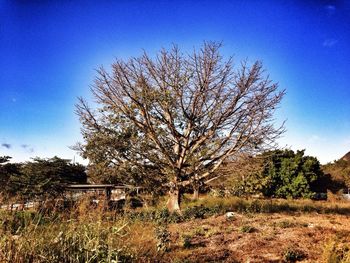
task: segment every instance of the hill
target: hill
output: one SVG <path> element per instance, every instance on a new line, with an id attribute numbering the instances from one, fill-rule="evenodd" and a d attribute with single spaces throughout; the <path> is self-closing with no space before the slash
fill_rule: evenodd
<path id="1" fill-rule="evenodd" d="M 330 175 L 333 180 L 339 184 L 338 191 L 342 188 L 350 188 L 350 152 L 348 152 L 348 153 L 338 160 L 333 162 L 334 163 L 329 163 L 323 166 L 322 168 L 325 173 Z"/>
<path id="2" fill-rule="evenodd" d="M 343 160 L 349 163 L 350 166 L 350 151 L 342 157 L 341 160 Z"/>

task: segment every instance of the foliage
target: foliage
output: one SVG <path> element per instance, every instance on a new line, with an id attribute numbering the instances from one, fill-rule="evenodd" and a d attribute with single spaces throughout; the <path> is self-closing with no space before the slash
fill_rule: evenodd
<path id="1" fill-rule="evenodd" d="M 155 234 L 157 241 L 157 251 L 160 252 L 166 252 L 169 250 L 170 242 L 170 234 L 167 228 L 167 225 L 159 225 L 155 230 Z"/>
<path id="2" fill-rule="evenodd" d="M 263 153 L 263 155 L 256 157 L 263 160 L 263 165 L 259 167 L 256 171 L 252 171 L 250 175 L 246 176 L 236 187 L 242 189 L 242 192 L 250 194 L 259 192 L 269 197 L 290 198 L 313 198 L 316 192 L 326 192 L 329 183 L 321 169 L 319 161 L 314 157 L 308 156 L 304 156 L 304 150 L 295 152 L 291 150 L 276 150 Z"/>
<path id="3" fill-rule="evenodd" d="M 98 177 L 108 176 L 100 180 L 110 180 L 115 177 L 124 183 L 136 183 L 149 186 L 154 189 L 166 185 L 174 194 L 173 208 L 177 207 L 178 197 L 181 188 L 190 185 L 196 186 L 213 176 L 213 172 L 228 158 L 233 158 L 242 153 L 256 153 L 273 145 L 277 137 L 283 132 L 283 128 L 273 128 L 273 114 L 285 92 L 278 92 L 278 85 L 271 82 L 265 73 L 260 62 L 253 63 L 250 67 L 245 61 L 240 68 L 235 69 L 231 58 L 225 61 L 219 52 L 220 44 L 208 42 L 200 50 L 184 56 L 176 46 L 171 51 L 163 50 L 153 59 L 145 53 L 143 56 L 126 61 L 118 60 L 112 65 L 111 72 L 99 68 L 92 91 L 97 102 L 97 108 L 92 110 L 82 98 L 77 104 L 77 113 L 81 119 L 84 142 L 75 146 L 83 157 L 90 159 L 90 170 Z"/>
<path id="4" fill-rule="evenodd" d="M 244 213 L 263 213 L 294 212 L 312 213 L 315 212 L 322 214 L 339 214 L 350 215 L 350 206 L 348 202 L 341 203 L 317 202 L 306 199 L 296 200 L 274 199 L 262 199 L 258 200 L 254 199 L 249 199 L 237 197 L 226 197 L 224 198 L 207 196 L 207 197 L 195 202 L 187 204 L 184 210 L 197 206 L 204 206 L 208 211 L 204 217 L 220 214 L 223 214 L 230 211 L 234 211 Z"/>
<path id="5" fill-rule="evenodd" d="M 275 196 L 285 198 L 294 198 L 305 197 L 309 198 L 313 197 L 317 186 L 320 180 L 324 175 L 321 169 L 319 161 L 314 157 L 308 156 L 304 156 L 304 150 L 295 152 L 288 150 L 282 151 L 277 149 L 277 151 L 265 153 L 269 155 L 268 162 L 263 172 L 264 176 L 269 178 L 270 184 L 263 188 L 263 193 L 267 196 Z M 321 189 L 324 193 L 327 189 Z"/>
<path id="6" fill-rule="evenodd" d="M 252 226 L 248 225 L 244 225 L 240 227 L 240 232 L 245 233 L 252 233 L 256 231 L 256 229 Z"/>
<path id="7" fill-rule="evenodd" d="M 182 235 L 183 247 L 186 248 L 191 248 L 192 244 L 192 236 L 187 234 L 183 234 L 185 235 Z"/>
<path id="8" fill-rule="evenodd" d="M 214 181 L 211 185 L 212 186 L 211 193 L 218 196 L 227 196 L 231 195 L 236 196 L 247 196 L 259 193 L 263 192 L 262 191 L 270 182 L 269 178 L 263 175 L 262 171 L 263 171 L 265 164 L 265 158 L 262 154 L 254 157 L 250 156 L 243 156 L 236 160 L 229 162 L 225 163 L 217 172 L 223 174 L 222 179 Z"/>
<path id="9" fill-rule="evenodd" d="M 0 157 L 0 186 L 1 184 L 0 195 L 4 198 L 8 198 L 16 195 L 16 188 L 12 183 L 12 179 L 20 176 L 20 172 L 21 164 L 17 164 L 9 163 L 11 157 L 7 156 L 2 156 L 4 157 Z"/>
<path id="10" fill-rule="evenodd" d="M 42 199 L 55 197 L 62 193 L 66 185 L 72 183 L 82 183 L 86 182 L 87 178 L 85 171 L 85 167 L 79 164 L 73 164 L 68 160 L 54 157 L 50 159 L 44 159 L 36 158 L 32 161 L 21 164 L 14 164 L 8 163 L 0 165 L 0 177 L 4 187 L 0 190 L 3 196 L 7 198 L 14 198 L 21 199 L 22 201 L 35 199 L 38 198 Z"/>
<path id="11" fill-rule="evenodd" d="M 263 200 L 245 199 L 237 197 L 228 197 L 222 198 L 206 196 L 206 197 L 195 202 L 184 203 L 184 207 L 181 215 L 175 213 L 171 213 L 165 208 L 142 209 L 137 211 L 128 211 L 125 216 L 132 222 L 142 221 L 147 222 L 153 222 L 162 225 L 190 221 L 196 219 L 201 219 L 224 214 L 231 211 L 250 214 L 259 213 L 278 213 L 282 212 L 289 213 L 299 212 L 304 213 L 335 214 L 350 215 L 350 205 L 347 203 L 337 203 L 337 204 L 326 202 L 315 202 L 311 200 L 284 200 L 286 199 Z M 305 227 L 305 224 L 301 223 L 282 222 L 276 226 L 283 228 L 290 227 Z"/>
<path id="12" fill-rule="evenodd" d="M 294 262 L 302 260 L 306 257 L 305 253 L 299 249 L 291 247 L 289 248 L 287 248 L 283 255 L 285 262 Z"/>
<path id="13" fill-rule="evenodd" d="M 130 211 L 127 215 L 129 219 L 134 220 L 149 220 L 154 221 L 160 224 L 176 223 L 184 221 L 187 221 L 195 219 L 202 219 L 219 212 L 216 207 L 212 208 L 207 207 L 203 205 L 197 206 L 192 206 L 184 208 L 182 215 L 175 213 L 170 213 L 167 208 L 158 209 L 141 211 Z"/>
<path id="14" fill-rule="evenodd" d="M 210 208 L 206 207 L 203 205 L 198 205 L 200 206 L 187 207 L 183 212 L 183 218 L 187 220 L 196 219 L 202 219 L 206 217 L 212 213 L 210 212 L 212 212 Z"/>

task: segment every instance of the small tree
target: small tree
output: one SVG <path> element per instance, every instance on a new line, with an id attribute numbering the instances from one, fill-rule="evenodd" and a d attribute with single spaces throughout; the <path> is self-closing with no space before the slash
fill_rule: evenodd
<path id="1" fill-rule="evenodd" d="M 252 155 L 274 145 L 275 140 L 283 131 L 283 127 L 277 128 L 273 127 L 273 113 L 283 97 L 284 91 L 278 91 L 278 85 L 271 82 L 264 73 L 261 62 L 256 62 L 249 67 L 245 61 L 238 68 L 234 68 L 232 57 L 225 62 L 219 52 L 220 44 L 210 42 L 204 44 L 200 50 L 188 55 L 182 54 L 176 46 L 171 51 L 163 50 L 153 59 L 145 53 L 140 58 L 132 58 L 127 61 L 117 60 L 112 66 L 111 73 L 102 68 L 97 71 L 97 76 L 92 91 L 99 107 L 94 111 L 83 99 L 78 100 L 77 111 L 83 126 L 82 131 L 84 143 L 76 145 L 78 150 L 94 164 L 100 164 L 113 169 L 122 169 L 126 167 L 140 170 L 142 175 L 148 178 L 146 169 L 156 171 L 158 182 L 165 183 L 169 193 L 168 207 L 170 211 L 180 210 L 179 201 L 181 187 L 191 185 L 196 186 L 201 182 L 209 179 L 226 158 L 234 159 L 237 154 L 248 153 Z"/>

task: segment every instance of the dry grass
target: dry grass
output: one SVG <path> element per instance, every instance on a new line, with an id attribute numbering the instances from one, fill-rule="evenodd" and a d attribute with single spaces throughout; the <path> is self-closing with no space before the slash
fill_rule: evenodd
<path id="1" fill-rule="evenodd" d="M 307 200 L 249 200 L 232 197 L 228 198 L 206 197 L 194 202 L 187 199 L 184 203 L 184 218 L 174 217 L 162 209 L 149 207 L 138 211 L 135 215 L 123 215 L 110 211 L 106 211 L 104 206 L 92 207 L 88 200 L 84 200 L 71 211 L 61 212 L 53 211 L 49 213 L 31 212 L 0 212 L 0 262 L 209 262 L 292 262 L 296 260 L 303 262 L 317 262 L 342 263 L 349 262 L 350 226 L 350 203 L 340 202 L 315 202 Z M 235 217 L 228 221 L 223 214 L 227 211 L 235 211 Z"/>
<path id="2" fill-rule="evenodd" d="M 206 196 L 196 201 L 189 201 L 184 203 L 184 207 L 204 206 L 210 208 L 218 208 L 221 212 L 230 211 L 248 212 L 255 213 L 260 212 L 265 213 L 288 212 L 293 212 L 313 213 L 315 212 L 325 214 L 339 214 L 350 215 L 350 202 L 342 200 L 334 199 L 331 201 L 315 201 L 308 199 L 289 200 L 285 199 L 246 199 L 238 197 L 216 197 Z"/>
<path id="3" fill-rule="evenodd" d="M 134 222 L 130 222 L 122 217 L 115 217 L 115 214 L 104 210 L 103 206 L 92 207 L 88 202 L 82 201 L 73 211 L 57 213 L 53 211 L 49 214 L 28 211 L 14 212 L 2 211 L 0 215 L 0 262 L 73 262 L 126 262 L 137 261 L 151 258 L 156 256 L 155 245 L 154 228 L 152 223 Z"/>

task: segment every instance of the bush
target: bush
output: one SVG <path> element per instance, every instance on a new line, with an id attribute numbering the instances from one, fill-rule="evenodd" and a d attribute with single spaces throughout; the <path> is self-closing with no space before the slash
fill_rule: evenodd
<path id="1" fill-rule="evenodd" d="M 202 205 L 199 206 L 189 207 L 185 209 L 183 213 L 183 217 L 185 220 L 196 219 L 202 219 L 209 215 L 211 211 L 211 209 Z"/>
<path id="2" fill-rule="evenodd" d="M 157 251 L 160 252 L 166 252 L 169 250 L 170 240 L 170 234 L 167 228 L 167 226 L 158 226 L 155 230 L 155 234 L 157 241 Z"/>
<path id="3" fill-rule="evenodd" d="M 186 248 L 190 248 L 192 246 L 191 239 L 192 241 L 192 237 L 189 235 L 184 235 L 182 236 L 183 242 L 183 247 Z"/>
<path id="4" fill-rule="evenodd" d="M 306 256 L 304 252 L 298 249 L 292 248 L 288 248 L 285 252 L 283 257 L 286 262 L 294 262 L 299 261 L 305 258 Z"/>
<path id="5" fill-rule="evenodd" d="M 245 233 L 252 233 L 257 231 L 257 229 L 253 227 L 248 225 L 245 225 L 240 227 L 240 232 Z"/>

